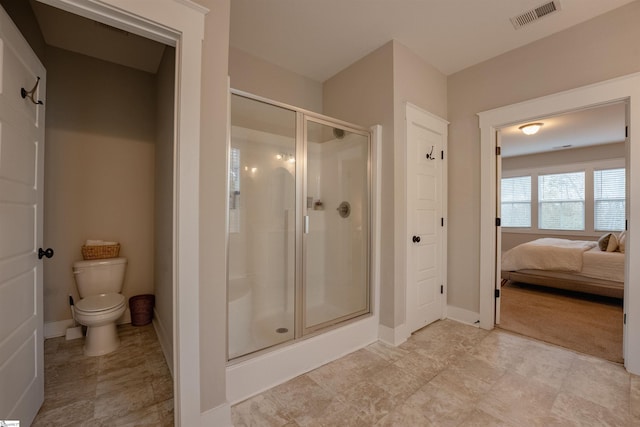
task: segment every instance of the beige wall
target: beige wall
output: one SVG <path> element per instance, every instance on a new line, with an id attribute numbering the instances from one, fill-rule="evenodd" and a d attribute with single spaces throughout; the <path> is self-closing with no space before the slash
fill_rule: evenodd
<path id="1" fill-rule="evenodd" d="M 393 100 L 393 42 L 389 42 L 324 82 L 323 89 L 324 114 L 362 126 L 382 125 L 382 140 L 381 155 L 382 159 L 381 220 L 383 225 L 381 229 L 381 287 L 380 291 L 381 307 L 381 323 L 390 327 L 394 326 L 395 279 L 394 274 L 394 230 L 393 179 L 394 107 Z"/>
<path id="2" fill-rule="evenodd" d="M 588 147 L 563 150 L 557 150 L 550 152 L 504 158 L 502 160 L 502 171 L 509 171 L 547 166 L 557 166 L 577 163 L 597 161 L 611 159 L 624 159 L 626 156 L 625 142 L 619 142 L 617 143 L 605 144 Z"/>
<path id="3" fill-rule="evenodd" d="M 203 412 L 226 403 L 226 336 L 227 332 L 226 251 L 227 143 L 228 56 L 230 0 L 196 0 L 210 10 L 205 19 L 205 37 L 203 43 L 201 128 L 200 167 L 200 220 L 199 227 L 200 251 L 199 255 L 200 277 L 199 289 L 200 305 L 200 355 L 201 407 Z"/>
<path id="4" fill-rule="evenodd" d="M 447 81 L 446 76 L 430 65 L 409 49 L 397 41 L 393 41 L 394 123 L 394 152 L 395 160 L 394 193 L 393 204 L 395 211 L 394 217 L 398 219 L 406 216 L 407 203 L 406 194 L 406 104 L 411 103 L 444 119 L 447 117 Z M 394 323 L 386 326 L 397 326 L 405 322 L 406 312 L 406 273 L 407 247 L 406 240 L 409 236 L 396 228 L 395 243 L 395 272 Z M 383 197 L 383 206 L 385 202 Z"/>
<path id="5" fill-rule="evenodd" d="M 155 84 L 153 75 L 47 46 L 47 66 L 48 72 L 45 163 L 44 238 L 45 245 L 54 248 L 56 256 L 44 263 L 44 322 L 58 321 L 71 318 L 67 295 L 72 294 L 77 300 L 77 292 L 72 273 L 72 262 L 82 259 L 80 248 L 86 239 L 118 240 L 122 246 L 120 255 L 128 259 L 128 263 L 123 292 L 127 296 L 153 292 L 153 193 L 155 118 Z"/>
<path id="6" fill-rule="evenodd" d="M 640 27 L 637 23 L 640 16 L 640 1 L 628 5 L 556 34 L 459 72 L 448 77 L 449 158 L 449 193 L 448 304 L 475 312 L 479 311 L 479 285 L 480 186 L 480 140 L 477 113 L 482 111 L 640 71 L 640 50 L 638 46 Z"/>
<path id="7" fill-rule="evenodd" d="M 316 112 L 322 113 L 322 83 L 313 80 L 263 60 L 234 47 L 229 47 L 229 74 L 232 88 L 240 90 L 294 106 Z"/>
<path id="8" fill-rule="evenodd" d="M 405 277 L 404 236 L 396 230 L 396 218 L 405 213 L 406 199 L 404 192 L 404 156 L 403 145 L 397 145 L 405 140 L 405 106 L 407 102 L 446 118 L 446 77 L 397 41 L 391 41 L 326 81 L 323 90 L 324 114 L 365 126 L 382 125 L 382 156 L 381 220 L 382 224 L 381 249 L 381 323 L 391 328 L 405 322 Z"/>
<path id="9" fill-rule="evenodd" d="M 173 370 L 173 225 L 173 201 L 174 189 L 173 185 L 174 145 L 174 102 L 175 80 L 175 49 L 171 47 L 166 47 L 156 75 L 156 130 L 154 180 L 154 262 L 153 267 L 156 321 L 159 326 L 159 336 L 169 368 Z"/>

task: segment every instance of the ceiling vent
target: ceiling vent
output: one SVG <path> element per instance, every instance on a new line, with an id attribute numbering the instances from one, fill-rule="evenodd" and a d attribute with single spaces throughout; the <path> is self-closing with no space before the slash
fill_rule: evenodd
<path id="1" fill-rule="evenodd" d="M 553 1 L 543 4 L 535 8 L 525 12 L 510 19 L 515 29 L 518 29 L 522 27 L 538 20 L 543 17 L 560 10 L 560 4 L 558 0 L 553 0 Z"/>

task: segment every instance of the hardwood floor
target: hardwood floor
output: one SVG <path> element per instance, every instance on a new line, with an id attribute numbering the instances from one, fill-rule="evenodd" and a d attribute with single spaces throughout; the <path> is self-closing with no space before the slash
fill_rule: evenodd
<path id="1" fill-rule="evenodd" d="M 619 363 L 623 362 L 622 353 L 623 313 L 622 300 L 525 284 L 508 282 L 502 289 L 500 328 L 577 351 Z"/>

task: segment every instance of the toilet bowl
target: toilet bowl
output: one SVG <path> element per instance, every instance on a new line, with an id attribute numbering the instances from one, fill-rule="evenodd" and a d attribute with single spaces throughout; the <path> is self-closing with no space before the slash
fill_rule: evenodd
<path id="1" fill-rule="evenodd" d="M 88 356 L 98 356 L 107 354 L 117 349 L 120 343 L 116 327 L 116 320 L 122 316 L 126 309 L 126 297 L 120 293 L 123 284 L 126 261 L 125 257 L 99 260 L 85 261 L 78 261 L 74 263 L 73 270 L 76 282 L 81 299 L 74 306 L 75 321 L 87 327 L 87 331 L 84 346 L 84 354 Z"/>
<path id="2" fill-rule="evenodd" d="M 110 353 L 119 347 L 120 341 L 118 336 L 115 322 L 126 311 L 126 298 L 121 294 L 112 293 L 108 294 L 93 295 L 82 299 L 74 306 L 75 318 L 78 323 L 87 326 L 87 330 L 84 347 L 84 353 L 88 356 L 98 356 Z"/>

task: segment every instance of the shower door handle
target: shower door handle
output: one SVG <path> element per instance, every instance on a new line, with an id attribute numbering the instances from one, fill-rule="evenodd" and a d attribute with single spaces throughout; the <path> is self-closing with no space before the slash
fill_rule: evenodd
<path id="1" fill-rule="evenodd" d="M 307 215 L 304 216 L 304 221 L 303 230 L 304 234 L 308 234 L 309 232 L 309 216 Z"/>

